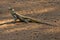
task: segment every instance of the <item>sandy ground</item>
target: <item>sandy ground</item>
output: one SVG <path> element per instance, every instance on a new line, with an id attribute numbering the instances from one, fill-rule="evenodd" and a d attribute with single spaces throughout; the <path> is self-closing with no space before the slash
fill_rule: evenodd
<path id="1" fill-rule="evenodd" d="M 60 40 L 60 0 L 0 0 L 0 24 L 2 24 L 4 25 L 0 25 L 0 40 Z M 13 24 L 14 23 L 7 24 L 3 24 L 4 23 L 13 21 L 13 18 L 9 12 L 8 7 L 11 6 L 15 9 L 15 11 L 22 15 L 27 16 L 34 18 L 38 20 L 38 19 L 45 22 L 50 23 L 53 25 L 57 25 L 55 26 L 51 26 L 43 24 L 32 23 L 28 23 L 28 24 L 22 22 Z"/>

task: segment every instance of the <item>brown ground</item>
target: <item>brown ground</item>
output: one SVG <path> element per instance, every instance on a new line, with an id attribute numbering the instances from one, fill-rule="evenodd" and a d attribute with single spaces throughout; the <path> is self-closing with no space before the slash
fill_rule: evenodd
<path id="1" fill-rule="evenodd" d="M 57 25 L 55 26 L 51 26 L 43 24 L 31 23 L 25 24 L 27 23 L 21 23 L 23 22 L 12 24 L 14 23 L 8 24 L 6 24 L 0 25 L 0 40 L 60 40 L 60 0 L 0 0 L 0 24 L 12 21 L 13 20 L 11 15 L 9 14 L 8 7 L 11 5 L 16 11 L 17 12 L 23 15 L 35 18 L 36 19 L 38 19 L 42 21 L 50 23 L 54 25 Z"/>

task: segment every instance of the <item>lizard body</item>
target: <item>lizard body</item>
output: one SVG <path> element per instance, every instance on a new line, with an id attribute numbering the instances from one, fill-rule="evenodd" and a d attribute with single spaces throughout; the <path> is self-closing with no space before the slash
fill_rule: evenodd
<path id="1" fill-rule="evenodd" d="M 10 7 L 9 9 L 11 14 L 16 22 L 17 19 L 20 19 L 18 20 L 26 23 L 31 22 L 33 22 L 43 24 L 50 25 L 51 26 L 53 25 L 45 22 L 42 22 L 33 18 L 21 15 L 16 13 L 13 8 Z"/>

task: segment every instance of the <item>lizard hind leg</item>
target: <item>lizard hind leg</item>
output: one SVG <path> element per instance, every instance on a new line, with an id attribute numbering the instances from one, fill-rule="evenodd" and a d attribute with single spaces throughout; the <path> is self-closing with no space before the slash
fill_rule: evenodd
<path id="1" fill-rule="evenodd" d="M 24 22 L 27 23 L 32 22 L 31 19 L 26 19 L 28 18 L 24 19 Z"/>
<path id="2" fill-rule="evenodd" d="M 20 22 L 24 22 L 27 23 L 30 22 L 26 19 L 22 18 L 18 18 Z"/>
<path id="3" fill-rule="evenodd" d="M 30 22 L 29 21 L 25 19 L 24 22 L 26 23 Z"/>

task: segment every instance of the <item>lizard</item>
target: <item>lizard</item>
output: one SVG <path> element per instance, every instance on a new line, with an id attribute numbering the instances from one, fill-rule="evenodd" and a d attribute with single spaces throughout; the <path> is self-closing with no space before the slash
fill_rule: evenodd
<path id="1" fill-rule="evenodd" d="M 53 25 L 46 22 L 43 22 L 30 17 L 24 16 L 15 12 L 15 10 L 11 7 L 8 8 L 11 14 L 12 15 L 15 22 L 17 21 L 17 19 L 22 22 L 28 23 L 29 22 L 33 22 L 37 23 L 44 24 L 48 25 L 53 26 Z"/>

